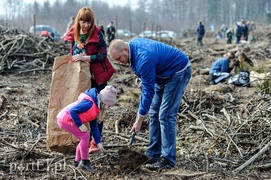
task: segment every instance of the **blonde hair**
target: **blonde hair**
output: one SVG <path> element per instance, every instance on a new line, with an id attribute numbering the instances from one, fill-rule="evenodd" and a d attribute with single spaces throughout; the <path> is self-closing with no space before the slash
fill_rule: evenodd
<path id="1" fill-rule="evenodd" d="M 88 36 L 86 42 L 89 40 L 92 35 L 94 31 L 95 25 L 95 19 L 94 14 L 91 8 L 88 7 L 84 7 L 80 9 L 75 19 L 74 28 L 74 40 L 78 42 L 80 41 L 80 29 L 81 31 L 80 22 L 81 21 L 91 22 L 91 24 L 90 28 L 88 32 Z"/>

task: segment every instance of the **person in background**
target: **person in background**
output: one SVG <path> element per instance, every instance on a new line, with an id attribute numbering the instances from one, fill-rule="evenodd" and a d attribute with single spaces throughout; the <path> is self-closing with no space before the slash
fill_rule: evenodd
<path id="1" fill-rule="evenodd" d="M 80 61 L 90 62 L 90 67 L 92 63 L 97 63 L 102 64 L 98 62 L 104 62 L 107 57 L 107 47 L 104 36 L 103 31 L 94 24 L 95 21 L 94 14 L 91 8 L 87 7 L 82 7 L 79 11 L 75 19 L 75 24 L 69 30 L 63 39 L 70 42 L 70 53 L 73 57 L 73 62 Z M 91 87 L 94 88 L 94 87 L 100 92 L 107 85 L 107 81 L 99 85 L 92 76 L 91 81 Z M 93 140 L 91 136 L 91 141 L 89 151 L 91 153 L 99 150 L 98 148 L 94 139 Z M 103 123 L 102 119 L 98 125 L 100 133 L 102 135 Z M 90 71 L 92 73 L 91 68 Z"/>
<path id="2" fill-rule="evenodd" d="M 231 28 L 229 28 L 226 32 L 227 42 L 225 43 L 230 44 L 232 44 L 232 40 L 234 36 L 234 30 Z"/>
<path id="3" fill-rule="evenodd" d="M 70 16 L 70 20 L 67 26 L 66 31 L 67 32 L 68 32 L 70 28 L 74 25 L 75 19 L 76 18 L 72 16 L 71 18 Z"/>
<path id="4" fill-rule="evenodd" d="M 115 39 L 115 31 L 116 33 L 115 28 L 113 24 L 113 21 L 112 21 L 108 24 L 107 29 L 107 31 L 106 32 L 108 41 L 108 45 L 110 45 L 111 41 Z"/>
<path id="5" fill-rule="evenodd" d="M 40 37 L 44 37 L 50 39 L 48 40 L 54 41 L 54 36 L 53 38 L 54 34 L 52 32 L 52 36 L 49 32 L 50 31 L 44 30 L 40 32 Z"/>
<path id="6" fill-rule="evenodd" d="M 101 25 L 99 27 L 105 36 L 104 26 L 102 25 Z"/>
<path id="7" fill-rule="evenodd" d="M 221 39 L 223 37 L 221 32 L 219 30 L 216 35 L 216 39 Z"/>
<path id="8" fill-rule="evenodd" d="M 220 82 L 221 82 L 230 76 L 232 71 L 234 67 L 239 65 L 238 60 L 235 60 L 235 54 L 230 52 L 223 57 L 217 60 L 213 63 L 209 72 L 210 78 L 210 84 L 214 85 L 219 83 Z"/>
<path id="9" fill-rule="evenodd" d="M 236 44 L 240 44 L 241 42 L 241 38 L 243 34 L 243 29 L 241 23 L 242 22 L 237 22 L 236 25 L 236 30 L 235 31 L 236 35 L 235 33 L 236 39 Z"/>
<path id="10" fill-rule="evenodd" d="M 203 46 L 203 44 L 202 40 L 205 34 L 205 29 L 204 25 L 203 25 L 201 20 L 199 20 L 198 23 L 198 25 L 196 29 L 197 39 L 197 46 Z"/>
<path id="11" fill-rule="evenodd" d="M 109 47 L 108 53 L 111 58 L 120 63 L 128 64 L 132 70 L 141 80 L 141 91 L 140 104 L 135 122 L 132 127 L 130 133 L 134 132 L 138 133 L 140 130 L 146 114 L 149 113 L 149 145 L 145 154 L 150 158 L 145 167 L 152 170 L 161 169 L 168 169 L 173 168 L 176 164 L 176 135 L 177 137 L 176 126 L 177 121 L 176 118 L 182 98 L 191 77 L 192 71 L 189 59 L 188 59 L 187 55 L 176 48 L 166 44 L 146 38 L 136 38 L 128 42 L 118 39 L 112 41 Z"/>
<path id="12" fill-rule="evenodd" d="M 226 32 L 228 29 L 225 24 L 222 24 L 222 25 L 220 29 L 221 32 L 223 32 L 223 37 L 227 36 L 226 35 Z"/>
<path id="13" fill-rule="evenodd" d="M 252 21 L 251 21 L 249 29 L 249 32 L 254 33 L 256 29 L 256 26 L 254 22 Z"/>
<path id="14" fill-rule="evenodd" d="M 94 88 L 89 89 L 84 92 L 80 94 L 77 101 L 70 104 L 60 111 L 57 116 L 57 123 L 60 128 L 64 129 L 75 136 L 80 141 L 76 148 L 75 160 L 74 161 L 74 166 L 77 167 L 80 165 L 84 170 L 94 173 L 95 171 L 91 166 L 88 157 L 88 151 L 90 136 L 87 127 L 83 124 L 89 122 L 90 127 L 93 136 L 97 144 L 98 149 L 102 152 L 104 152 L 103 146 L 101 142 L 101 138 L 100 133 L 98 127 L 98 118 L 101 113 L 102 115 L 104 111 L 108 109 L 115 104 L 116 100 L 116 96 L 117 94 L 116 89 L 112 86 L 106 86 L 100 93 Z"/>
<path id="15" fill-rule="evenodd" d="M 242 33 L 243 31 L 242 36 L 242 40 L 247 41 L 248 39 L 249 30 L 247 25 L 245 24 L 247 23 L 242 23 Z"/>

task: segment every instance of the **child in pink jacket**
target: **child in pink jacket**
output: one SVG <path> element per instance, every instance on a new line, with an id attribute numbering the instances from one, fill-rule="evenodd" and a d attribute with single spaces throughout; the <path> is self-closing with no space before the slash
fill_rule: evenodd
<path id="1" fill-rule="evenodd" d="M 95 87 L 87 90 L 83 93 L 80 94 L 77 101 L 70 104 L 60 111 L 57 116 L 57 122 L 60 128 L 64 129 L 79 139 L 80 141 L 76 148 L 76 153 L 74 162 L 74 166 L 78 167 L 80 161 L 80 165 L 84 169 L 90 172 L 94 173 L 96 171 L 90 166 L 90 162 L 88 159 L 88 150 L 90 138 L 90 134 L 87 127 L 83 124 L 89 122 L 90 128 L 94 139 L 100 151 L 103 153 L 104 149 L 101 143 L 101 136 L 98 127 L 98 118 L 101 113 L 102 115 L 104 111 L 110 109 L 110 107 L 114 105 L 116 101 L 117 94 L 116 90 L 113 86 L 109 85 L 102 89 L 99 94 Z"/>

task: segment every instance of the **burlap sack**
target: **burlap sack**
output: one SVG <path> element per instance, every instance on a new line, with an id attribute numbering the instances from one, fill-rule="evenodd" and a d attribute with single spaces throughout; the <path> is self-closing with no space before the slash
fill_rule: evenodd
<path id="1" fill-rule="evenodd" d="M 67 105 L 77 100 L 79 94 L 83 92 L 87 89 L 91 88 L 91 76 L 89 68 L 89 63 L 83 62 L 71 62 L 71 56 L 62 56 L 55 58 L 52 73 L 52 79 L 50 91 L 50 96 L 48 109 L 47 126 L 46 134 L 47 138 L 47 146 L 52 150 L 63 153 L 68 153 L 75 150 L 78 140 L 74 136 L 62 129 L 58 126 L 56 117 L 59 112 Z"/>

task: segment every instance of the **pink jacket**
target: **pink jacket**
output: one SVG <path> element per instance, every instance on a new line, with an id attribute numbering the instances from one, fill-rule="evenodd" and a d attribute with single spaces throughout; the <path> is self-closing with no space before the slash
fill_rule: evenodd
<path id="1" fill-rule="evenodd" d="M 77 101 L 70 104 L 60 111 L 57 116 L 57 119 L 60 119 L 60 121 L 68 125 L 69 125 L 73 126 L 74 124 L 73 119 L 72 121 L 71 117 L 69 113 L 69 110 L 76 105 L 81 102 L 81 101 L 86 99 L 92 102 L 93 104 L 91 108 L 84 112 L 78 115 L 82 123 L 85 123 L 96 119 L 100 112 L 100 110 L 97 106 L 96 104 L 91 97 L 84 93 L 81 93 L 79 96 Z"/>

